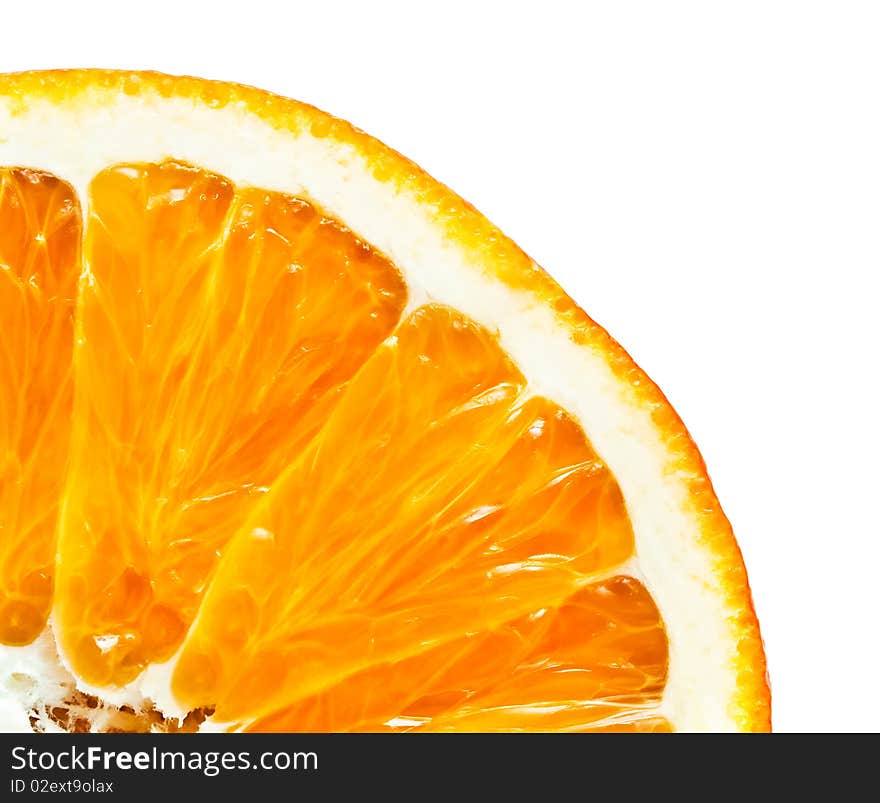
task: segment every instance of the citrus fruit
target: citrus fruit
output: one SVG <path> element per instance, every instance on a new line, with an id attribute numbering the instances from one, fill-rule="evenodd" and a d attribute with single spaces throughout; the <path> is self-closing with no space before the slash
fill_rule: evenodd
<path id="1" fill-rule="evenodd" d="M 623 351 L 550 277 L 473 208 L 383 144 L 314 108 L 246 87 L 143 73 L 64 71 L 0 76 L 0 678 L 6 727 L 75 730 L 635 730 L 764 730 L 771 724 L 763 649 L 740 554 L 695 445 L 661 393 Z"/>

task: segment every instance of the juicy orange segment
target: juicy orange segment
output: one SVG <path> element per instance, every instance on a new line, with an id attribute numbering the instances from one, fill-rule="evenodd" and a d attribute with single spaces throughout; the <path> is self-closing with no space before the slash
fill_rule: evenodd
<path id="1" fill-rule="evenodd" d="M 619 488 L 573 421 L 549 400 L 529 396 L 524 381 L 491 334 L 446 307 L 428 306 L 415 311 L 359 371 L 319 434 L 284 474 L 227 547 L 174 674 L 174 693 L 189 706 L 216 705 L 218 718 L 247 720 L 332 687 L 359 671 L 415 659 L 426 651 L 503 628 L 522 617 L 560 605 L 632 555 L 632 533 Z"/>
<path id="2" fill-rule="evenodd" d="M 51 174 L 25 169 L 0 168 L 0 410 L 0 642 L 13 645 L 27 644 L 37 637 L 44 627 L 51 603 L 58 500 L 67 460 L 72 392 L 70 377 L 82 217 L 72 188 Z"/>
<path id="3" fill-rule="evenodd" d="M 55 616 L 58 639 L 75 672 L 93 684 L 125 684 L 149 663 L 168 659 L 181 643 L 217 557 L 251 508 L 321 426 L 349 378 L 397 322 L 407 294 L 398 272 L 386 259 L 305 201 L 256 189 L 236 190 L 228 180 L 188 165 L 168 162 L 155 165 L 123 165 L 103 172 L 92 181 L 85 255 L 88 273 L 81 289 L 75 381 L 77 388 L 71 462 L 60 535 Z"/>
<path id="4" fill-rule="evenodd" d="M 377 664 L 289 707 L 250 724 L 249 731 L 331 731 L 470 730 L 474 731 L 573 730 L 666 730 L 669 725 L 656 713 L 666 678 L 667 644 L 660 616 L 649 594 L 637 580 L 619 576 L 581 589 L 558 607 L 540 609 L 491 631 L 473 633 L 394 663 Z"/>

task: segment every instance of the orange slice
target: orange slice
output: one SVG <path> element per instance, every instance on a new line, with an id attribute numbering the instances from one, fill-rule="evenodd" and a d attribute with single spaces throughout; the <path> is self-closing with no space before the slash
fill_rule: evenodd
<path id="1" fill-rule="evenodd" d="M 243 87 L 147 74 L 82 71 L 0 77 L 0 308 L 4 330 L 0 422 L 0 682 L 11 727 L 147 730 L 198 727 L 252 730 L 761 730 L 769 727 L 769 700 L 762 645 L 739 552 L 689 435 L 656 387 L 551 279 L 477 212 L 393 151 L 316 109 Z"/>

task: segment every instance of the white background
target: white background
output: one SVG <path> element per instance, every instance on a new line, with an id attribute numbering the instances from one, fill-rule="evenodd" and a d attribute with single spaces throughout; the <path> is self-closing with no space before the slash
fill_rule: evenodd
<path id="1" fill-rule="evenodd" d="M 878 369 L 877 274 L 880 267 L 880 6 L 869 2 L 487 2 L 399 3 L 366 2 L 102 2 L 4 4 L 0 71 L 75 66 L 146 68 L 249 83 L 312 103 L 362 127 L 412 158 L 481 209 L 551 273 L 626 348 L 667 394 L 700 446 L 745 555 L 768 653 L 777 730 L 876 730 L 880 727 L 878 593 Z"/>

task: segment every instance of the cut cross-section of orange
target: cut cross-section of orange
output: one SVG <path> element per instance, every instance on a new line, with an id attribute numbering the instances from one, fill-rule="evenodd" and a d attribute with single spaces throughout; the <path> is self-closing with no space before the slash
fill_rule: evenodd
<path id="1" fill-rule="evenodd" d="M 322 111 L 245 87 L 149 74 L 76 71 L 0 76 L 0 711 L 5 729 L 192 730 L 204 722 L 227 730 L 566 731 L 766 730 L 769 726 L 769 697 L 762 646 L 742 560 L 696 448 L 659 390 L 537 265 L 471 207 L 393 151 Z"/>

